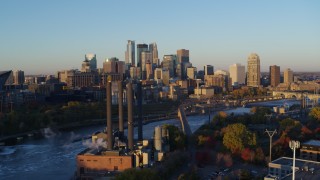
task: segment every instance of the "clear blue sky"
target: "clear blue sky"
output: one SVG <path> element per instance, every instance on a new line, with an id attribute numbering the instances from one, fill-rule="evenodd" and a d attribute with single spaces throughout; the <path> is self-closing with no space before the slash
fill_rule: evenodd
<path id="1" fill-rule="evenodd" d="M 240 63 L 246 65 L 248 56 L 252 51 L 260 55 L 262 71 L 267 71 L 269 66 L 275 64 L 281 66 L 281 71 L 288 67 L 296 71 L 320 71 L 320 1 L 288 0 L 261 1 L 215 0 L 200 1 L 172 0 L 149 1 L 143 0 L 126 1 L 114 0 L 55 0 L 50 1 L 38 0 L 2 0 L 0 6 L 0 70 L 17 69 L 24 70 L 26 74 L 53 74 L 58 70 L 80 67 L 86 53 L 97 53 L 98 67 L 102 67 L 102 63 L 105 58 L 116 56 L 123 61 L 127 39 L 134 40 L 138 43 L 150 43 L 155 41 L 158 45 L 159 56 L 161 60 L 164 54 L 175 54 L 176 50 L 182 48 L 190 50 L 190 59 L 194 66 L 202 68 L 204 64 L 214 65 L 216 69 L 228 69 L 228 66 L 234 63 Z"/>

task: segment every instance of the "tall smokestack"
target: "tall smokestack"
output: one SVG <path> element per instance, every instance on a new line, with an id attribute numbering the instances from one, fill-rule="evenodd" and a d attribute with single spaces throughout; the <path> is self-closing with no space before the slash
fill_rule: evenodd
<path id="1" fill-rule="evenodd" d="M 143 136 L 142 121 L 142 85 L 140 81 L 137 85 L 137 92 L 138 90 L 137 94 L 138 98 L 137 96 L 138 102 L 138 140 L 141 141 L 143 140 Z"/>
<path id="2" fill-rule="evenodd" d="M 119 135 L 122 140 L 122 138 L 124 133 L 123 120 L 123 92 L 122 81 L 118 81 L 118 93 L 119 91 L 118 98 L 118 104 L 119 108 L 118 106 L 119 112 Z"/>
<path id="3" fill-rule="evenodd" d="M 111 110 L 112 106 L 111 87 L 111 81 L 108 81 L 107 84 L 106 94 L 107 102 L 106 106 L 107 110 L 107 126 L 108 142 L 107 149 L 110 150 L 112 150 L 113 146 L 113 140 L 112 123 L 112 117 Z"/>
<path id="4" fill-rule="evenodd" d="M 133 150 L 133 138 L 134 134 L 133 130 L 134 126 L 133 121 L 133 94 L 132 83 L 129 82 L 127 85 L 127 95 L 128 111 L 128 148 L 131 150 Z"/>

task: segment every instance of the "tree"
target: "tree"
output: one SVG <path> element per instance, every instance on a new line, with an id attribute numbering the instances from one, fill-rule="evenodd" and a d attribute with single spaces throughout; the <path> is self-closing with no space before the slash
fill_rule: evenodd
<path id="1" fill-rule="evenodd" d="M 186 147 L 186 137 L 182 131 L 177 127 L 173 125 L 172 125 L 164 124 L 166 125 L 162 125 L 167 129 L 168 129 L 169 133 L 169 139 L 170 151 L 173 151 L 177 149 L 182 149 Z"/>
<path id="2" fill-rule="evenodd" d="M 310 117 L 314 119 L 319 121 L 320 119 L 320 107 L 319 106 L 317 107 L 312 108 L 309 114 Z"/>
<path id="3" fill-rule="evenodd" d="M 237 124 L 231 124 L 226 127 L 224 136 L 223 137 L 223 142 L 224 146 L 228 149 L 233 153 L 238 153 L 242 151 L 245 147 L 252 147 L 256 145 L 256 138 L 255 134 L 247 130 L 246 126 L 240 123 L 235 123 Z"/>
<path id="4" fill-rule="evenodd" d="M 294 126 L 295 124 L 295 120 L 294 120 L 290 118 L 287 118 L 283 120 L 279 123 L 280 125 L 280 129 L 283 130 L 287 130 L 285 129 L 290 128 Z"/>

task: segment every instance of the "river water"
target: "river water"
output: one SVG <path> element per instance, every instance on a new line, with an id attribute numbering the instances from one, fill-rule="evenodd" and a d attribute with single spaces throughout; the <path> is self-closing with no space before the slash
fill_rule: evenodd
<path id="1" fill-rule="evenodd" d="M 102 131 L 105 127 L 101 125 L 99 126 L 93 126 L 80 128 L 69 132 L 60 132 L 54 133 L 47 129 L 46 138 L 40 139 L 35 139 L 31 138 L 23 140 L 23 142 L 14 146 L 6 146 L 1 148 L 0 153 L 0 179 L 13 179 L 17 180 L 34 179 L 44 179 L 48 180 L 53 179 L 71 179 L 76 169 L 76 161 L 75 159 L 77 154 L 87 148 L 83 144 L 85 140 L 73 142 L 75 140 L 83 137 L 87 137 L 98 131 Z M 159 125 L 170 124 L 180 126 L 180 121 L 177 119 L 170 119 L 161 121 L 150 123 L 143 126 L 143 135 L 144 139 L 149 139 L 153 136 L 154 128 Z M 195 116 L 188 116 L 187 119 L 191 128 L 192 132 L 198 129 L 200 126 L 209 121 L 209 115 L 197 115 Z M 229 113 L 233 112 L 236 114 L 249 112 L 250 108 L 238 108 L 236 109 L 226 111 Z M 281 100 L 274 102 L 265 102 L 259 105 L 268 105 L 271 103 L 276 104 L 276 106 L 289 102 Z M 137 128 L 134 129 L 135 135 L 135 140 L 137 137 Z M 298 103 L 295 101 L 291 101 L 288 103 Z M 124 134 L 127 134 L 126 129 Z"/>

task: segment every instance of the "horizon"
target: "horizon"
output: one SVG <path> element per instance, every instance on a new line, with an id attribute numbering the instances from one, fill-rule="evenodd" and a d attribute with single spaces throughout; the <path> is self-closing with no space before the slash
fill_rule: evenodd
<path id="1" fill-rule="evenodd" d="M 269 66 L 274 65 L 279 65 L 282 73 L 284 69 L 289 68 L 296 72 L 319 72 L 320 58 L 320 24 L 318 23 L 320 2 L 316 1 L 270 1 L 266 2 L 244 1 L 231 1 L 176 2 L 166 1 L 147 3 L 143 1 L 127 2 L 120 1 L 111 2 L 97 1 L 93 2 L 81 1 L 67 1 L 43 2 L 38 0 L 26 1 L 28 2 L 12 0 L 3 2 L 0 8 L 0 20 L 2 24 L 0 31 L 0 39 L 4 42 L 0 44 L 1 62 L 1 70 L 22 70 L 28 75 L 45 74 L 56 74 L 57 71 L 71 69 L 79 69 L 86 53 L 93 53 L 97 55 L 97 66 L 101 67 L 105 58 L 116 57 L 123 62 L 126 48 L 127 40 L 135 40 L 136 44 L 157 42 L 160 62 L 165 54 L 176 54 L 177 49 L 188 49 L 190 53 L 190 61 L 199 71 L 207 64 L 213 65 L 215 70 L 229 70 L 229 66 L 235 63 L 239 63 L 247 67 L 247 59 L 250 53 L 256 53 L 260 56 L 261 72 L 268 72 Z"/>

